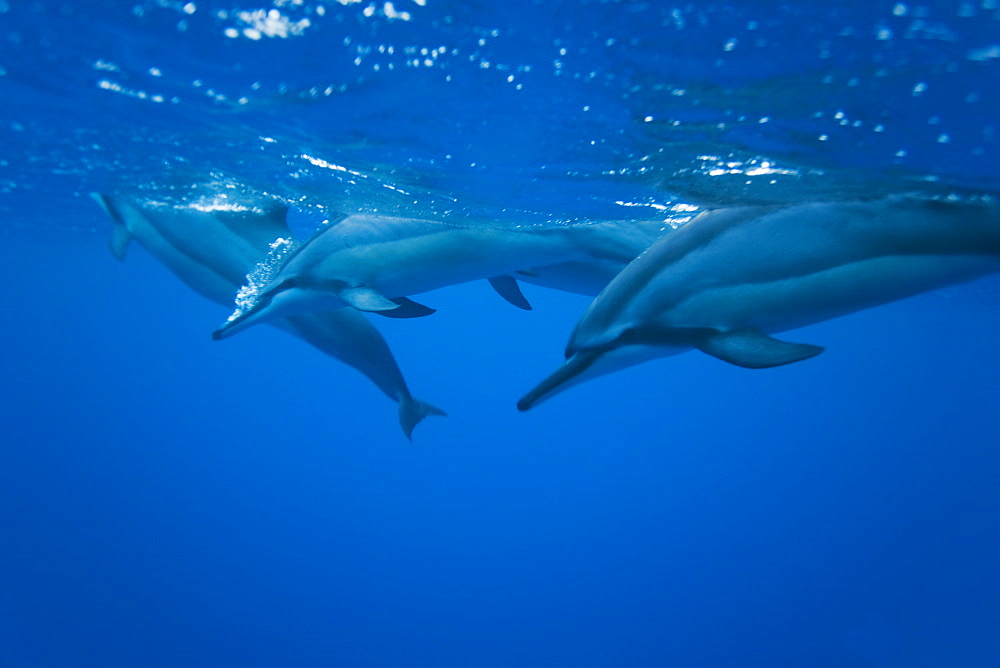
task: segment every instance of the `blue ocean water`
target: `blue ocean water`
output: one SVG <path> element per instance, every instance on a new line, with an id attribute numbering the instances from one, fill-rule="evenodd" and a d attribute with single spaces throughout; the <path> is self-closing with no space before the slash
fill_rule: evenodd
<path id="1" fill-rule="evenodd" d="M 292 226 L 305 231 L 340 212 L 363 211 L 508 227 L 620 219 L 675 221 L 697 206 L 848 198 L 906 192 L 961 197 L 1000 190 L 996 110 L 1000 104 L 1000 6 L 993 0 L 969 2 L 502 2 L 323 0 L 74 2 L 0 0 L 0 233 L 4 284 L 0 488 L 0 664 L 20 666 L 339 665 L 350 666 L 989 666 L 1000 664 L 1000 438 L 997 276 L 797 330 L 793 339 L 827 346 L 816 360 L 765 371 L 747 371 L 695 353 L 652 362 L 580 386 L 526 414 L 516 412 L 514 401 L 560 362 L 565 340 L 589 299 L 525 286 L 534 311 L 515 310 L 478 282 L 422 295 L 438 312 L 429 318 L 378 321 L 414 393 L 449 412 L 419 424 L 410 445 L 400 433 L 393 405 L 361 375 L 277 331 L 258 328 L 220 343 L 208 336 L 228 313 L 194 294 L 138 246 L 119 264 L 106 249 L 112 222 L 88 196 L 95 191 L 182 202 L 201 183 L 251 190 L 292 206 Z"/>

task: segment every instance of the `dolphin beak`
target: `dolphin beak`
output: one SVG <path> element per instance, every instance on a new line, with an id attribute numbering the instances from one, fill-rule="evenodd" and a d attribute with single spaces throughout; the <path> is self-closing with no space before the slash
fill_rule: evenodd
<path id="1" fill-rule="evenodd" d="M 249 316 L 250 312 L 245 312 L 228 320 L 224 323 L 212 333 L 212 340 L 221 340 L 229 337 L 237 333 L 241 330 L 249 326 L 248 324 L 243 324 Z"/>
<path id="2" fill-rule="evenodd" d="M 578 377 L 590 368 L 602 355 L 602 351 L 596 350 L 585 350 L 574 354 L 570 357 L 553 373 L 520 399 L 517 404 L 518 410 L 523 412 L 528 410 L 537 404 L 571 387 L 584 379 Z"/>
<path id="3" fill-rule="evenodd" d="M 222 340 L 238 333 L 254 325 L 261 321 L 266 317 L 267 307 L 266 303 L 258 302 L 258 304 L 245 311 L 238 311 L 231 316 L 228 320 L 212 333 L 212 340 Z"/>

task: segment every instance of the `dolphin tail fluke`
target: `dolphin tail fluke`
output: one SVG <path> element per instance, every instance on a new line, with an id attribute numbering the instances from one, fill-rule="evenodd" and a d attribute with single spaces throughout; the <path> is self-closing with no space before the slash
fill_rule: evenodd
<path id="1" fill-rule="evenodd" d="M 754 328 L 744 328 L 723 332 L 714 333 L 705 337 L 697 347 L 701 351 L 722 360 L 738 366 L 755 369 L 775 367 L 800 361 L 813 357 L 823 352 L 824 347 L 807 344 L 792 343 L 778 340 Z"/>
<path id="2" fill-rule="evenodd" d="M 124 259 L 128 243 L 133 238 L 128 229 L 124 218 L 115 206 L 114 202 L 112 197 L 99 193 L 91 193 L 92 199 L 99 204 L 112 219 L 113 223 L 113 227 L 110 242 L 110 249 L 114 256 L 119 260 Z"/>
<path id="3" fill-rule="evenodd" d="M 125 255 L 128 244 L 133 237 L 123 225 L 116 225 L 113 229 L 110 244 L 110 248 L 116 259 L 123 260 Z"/>
<path id="4" fill-rule="evenodd" d="M 516 279 L 508 275 L 499 275 L 488 279 L 489 283 L 498 294 L 509 303 L 518 308 L 525 310 L 532 310 L 532 307 L 521 291 Z"/>
<path id="5" fill-rule="evenodd" d="M 399 401 L 399 418 L 400 424 L 408 440 L 412 440 L 412 432 L 415 426 L 426 417 L 431 415 L 444 416 L 448 415 L 443 411 L 426 402 L 407 395 Z"/>

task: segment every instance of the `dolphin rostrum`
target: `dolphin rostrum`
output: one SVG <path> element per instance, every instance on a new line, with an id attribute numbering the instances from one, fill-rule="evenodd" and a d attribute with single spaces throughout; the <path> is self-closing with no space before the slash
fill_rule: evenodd
<path id="1" fill-rule="evenodd" d="M 665 224 L 630 221 L 531 228 L 502 229 L 355 213 L 330 224 L 286 258 L 277 272 L 249 290 L 251 297 L 213 334 L 222 339 L 254 324 L 276 317 L 347 306 L 391 317 L 414 317 L 428 315 L 434 310 L 408 299 L 412 295 L 470 280 L 487 279 L 505 299 L 522 308 L 530 308 L 517 286 L 517 278 L 545 284 L 546 278 L 573 290 L 589 279 L 584 291 L 593 290 L 595 273 L 609 280 L 608 266 L 619 270 L 660 234 Z M 551 267 L 547 272 L 534 268 Z"/>
<path id="2" fill-rule="evenodd" d="M 176 206 L 96 194 L 94 198 L 111 217 L 114 223 L 110 248 L 117 258 L 123 259 L 128 241 L 134 238 L 181 280 L 203 297 L 225 306 L 231 305 L 235 294 L 253 268 L 266 257 L 270 246 L 275 240 L 292 238 L 286 223 L 287 207 L 269 201 L 218 195 Z M 274 319 L 271 324 L 304 340 L 324 353 L 352 366 L 366 376 L 399 405 L 399 421 L 408 439 L 413 429 L 427 415 L 445 415 L 441 410 L 412 396 L 387 344 L 375 327 L 360 313 L 350 309 L 338 309 Z"/>
<path id="3" fill-rule="evenodd" d="M 660 238 L 626 268 L 599 294 L 581 317 L 566 348 L 566 362 L 517 403 L 522 411 L 582 381 L 647 360 L 695 349 L 736 365 L 749 368 L 766 368 L 804 360 L 823 352 L 820 346 L 779 341 L 770 335 L 1000 271 L 1000 206 L 990 198 L 957 201 L 895 196 L 878 200 L 801 204 L 783 208 L 741 207 L 704 212 L 678 230 Z"/>

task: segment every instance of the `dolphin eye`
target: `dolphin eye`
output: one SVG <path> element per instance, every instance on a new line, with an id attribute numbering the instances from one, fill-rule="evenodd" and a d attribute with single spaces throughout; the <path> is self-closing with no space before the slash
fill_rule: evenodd
<path id="1" fill-rule="evenodd" d="M 634 340 L 637 336 L 637 331 L 634 327 L 629 327 L 622 330 L 617 339 L 623 341 L 627 341 Z"/>
<path id="2" fill-rule="evenodd" d="M 269 302 L 276 296 L 282 292 L 293 287 L 296 279 L 287 279 L 269 289 L 261 291 L 256 300 L 259 303 Z"/>

